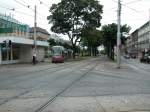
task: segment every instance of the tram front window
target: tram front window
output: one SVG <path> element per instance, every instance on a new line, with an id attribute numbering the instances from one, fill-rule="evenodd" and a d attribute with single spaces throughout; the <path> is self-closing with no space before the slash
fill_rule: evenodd
<path id="1" fill-rule="evenodd" d="M 52 54 L 55 56 L 62 55 L 60 48 L 55 48 L 54 50 L 53 48 Z"/>
<path id="2" fill-rule="evenodd" d="M 61 53 L 59 52 L 53 52 L 53 55 L 56 56 L 61 55 Z"/>

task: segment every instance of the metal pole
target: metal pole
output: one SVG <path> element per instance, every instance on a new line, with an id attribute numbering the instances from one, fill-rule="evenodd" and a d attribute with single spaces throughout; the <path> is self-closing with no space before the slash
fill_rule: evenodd
<path id="1" fill-rule="evenodd" d="M 118 0 L 118 5 L 117 18 L 117 26 L 118 24 L 117 31 L 117 68 L 120 68 L 121 60 L 121 55 L 120 50 L 121 46 L 120 35 L 121 37 L 120 33 L 121 35 L 120 30 L 121 16 L 120 18 L 121 14 L 121 5 L 120 0 Z"/>
<path id="2" fill-rule="evenodd" d="M 0 43 L 0 65 L 2 62 L 2 45 Z"/>
<path id="3" fill-rule="evenodd" d="M 35 51 L 37 47 L 36 36 L 36 29 L 37 25 L 36 18 L 36 4 L 35 6 L 35 10 L 34 23 L 34 49 Z"/>
<path id="4" fill-rule="evenodd" d="M 11 60 L 13 60 L 13 47 L 11 42 L 10 48 L 11 58 Z"/>
<path id="5" fill-rule="evenodd" d="M 149 51 L 150 49 L 150 8 L 149 10 Z"/>
<path id="6" fill-rule="evenodd" d="M 9 51 L 8 40 L 6 40 L 6 44 L 7 56 L 7 62 L 9 59 Z"/>

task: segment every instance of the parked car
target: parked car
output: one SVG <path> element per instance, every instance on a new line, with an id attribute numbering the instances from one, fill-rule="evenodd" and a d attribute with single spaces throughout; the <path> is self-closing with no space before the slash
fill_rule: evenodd
<path id="1" fill-rule="evenodd" d="M 136 55 L 131 55 L 130 57 L 133 59 L 137 58 L 136 57 Z"/>
<path id="2" fill-rule="evenodd" d="M 140 58 L 140 62 L 145 63 L 150 63 L 150 55 L 146 53 Z"/>
<path id="3" fill-rule="evenodd" d="M 130 57 L 127 53 L 125 56 L 124 54 L 124 58 L 129 59 L 130 59 Z"/>

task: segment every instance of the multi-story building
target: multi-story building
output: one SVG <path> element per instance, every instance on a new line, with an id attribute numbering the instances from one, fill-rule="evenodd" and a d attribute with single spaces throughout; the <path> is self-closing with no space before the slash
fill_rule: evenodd
<path id="1" fill-rule="evenodd" d="M 36 39 L 42 41 L 47 41 L 49 39 L 50 35 L 46 30 L 39 27 L 36 27 Z M 30 37 L 32 39 L 34 39 L 34 27 L 33 27 L 29 29 Z"/>
<path id="2" fill-rule="evenodd" d="M 32 57 L 33 53 L 34 42 L 33 38 L 31 38 L 32 33 L 29 32 L 30 30 L 29 26 L 25 24 L 23 24 L 19 22 L 13 18 L 12 17 L 1 14 L 0 15 L 0 64 L 16 63 L 19 62 L 30 62 L 32 61 Z M 44 58 L 45 54 L 45 50 L 48 46 L 48 42 L 44 41 L 46 40 L 46 36 L 40 35 L 43 39 L 37 39 L 36 43 L 37 47 L 37 59 L 38 61 L 42 61 Z M 48 34 L 47 34 L 48 36 L 50 35 Z"/>
<path id="3" fill-rule="evenodd" d="M 146 23 L 139 28 L 138 33 L 138 50 L 141 51 L 147 50 L 150 49 L 150 23 L 148 22 Z"/>
<path id="4" fill-rule="evenodd" d="M 127 40 L 128 46 L 128 50 L 127 50 L 131 57 L 138 57 L 138 29 L 136 30 L 129 36 Z"/>
<path id="5" fill-rule="evenodd" d="M 149 21 L 147 22 L 139 28 L 132 33 L 131 34 L 127 40 L 127 48 L 130 53 L 135 54 L 137 55 L 135 56 L 140 56 L 141 52 L 145 51 L 150 50 L 150 23 Z"/>
<path id="6" fill-rule="evenodd" d="M 131 36 L 128 36 L 126 42 L 127 45 L 126 46 L 127 49 L 126 50 L 128 53 L 132 48 L 132 40 Z"/>

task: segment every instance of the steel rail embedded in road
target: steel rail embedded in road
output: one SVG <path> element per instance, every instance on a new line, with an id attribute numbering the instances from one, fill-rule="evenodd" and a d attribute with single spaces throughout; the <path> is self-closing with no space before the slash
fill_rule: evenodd
<path id="1" fill-rule="evenodd" d="M 0 106 L 6 103 L 15 99 L 19 98 L 20 96 L 30 93 L 33 89 L 36 89 L 36 87 L 35 88 L 30 88 L 30 89 L 26 90 L 18 95 L 14 96 L 13 97 L 9 98 L 0 103 Z M 59 72 L 58 71 L 63 70 L 64 68 L 66 68 L 66 67 L 70 67 L 70 65 L 74 65 L 72 66 L 72 69 L 74 66 L 79 65 L 79 63 L 76 63 L 76 64 L 67 64 L 65 66 L 63 65 L 63 66 L 61 66 L 59 68 L 57 68 L 58 66 L 57 67 L 53 67 L 53 68 L 56 68 L 54 71 L 51 71 L 51 73 Z M 34 74 L 38 72 L 41 72 L 46 70 L 50 70 L 51 68 L 47 68 L 48 69 L 38 70 L 38 71 L 28 72 L 28 73 L 26 73 L 26 75 L 30 75 L 30 73 L 34 73 Z M 89 65 L 90 62 L 87 63 L 85 64 L 84 65 Z M 78 66 L 77 68 L 80 68 L 81 66 L 83 66 L 83 65 Z M 34 77 L 37 77 L 37 75 L 32 77 L 32 80 Z M 41 74 L 38 75 L 39 77 Z M 22 75 L 24 75 L 23 73 Z M 20 80 L 23 81 L 23 80 Z M 81 62 L 82 63 L 82 62 Z M 53 70 L 53 69 L 52 69 Z M 43 75 L 43 74 L 42 74 Z M 49 75 L 49 74 L 48 74 Z M 18 82 L 17 82 L 18 83 Z"/>
<path id="2" fill-rule="evenodd" d="M 37 73 L 43 71 L 48 70 L 59 67 L 59 66 L 65 67 L 66 65 L 70 65 L 68 66 L 72 65 L 67 63 L 65 66 L 64 65 L 52 66 L 53 67 L 49 68 L 51 66 L 49 66 L 46 68 L 38 70 L 26 72 L 21 74 L 20 73 L 13 76 L 10 76 L 5 79 L 14 78 L 15 78 L 19 76 L 20 77 L 24 75 L 30 75 L 32 73 Z"/>
<path id="3" fill-rule="evenodd" d="M 54 102 L 56 98 L 62 94 L 74 84 L 79 81 L 84 77 L 96 67 L 98 63 L 97 63 L 91 68 L 87 70 L 89 71 L 86 72 L 78 78 L 75 80 L 70 84 L 62 90 L 52 97 L 50 97 L 48 101 L 39 108 L 33 112 L 41 112 L 48 106 L 52 103 L 53 103 L 53 100 Z M 88 65 L 89 65 L 89 64 L 88 63 Z"/>

